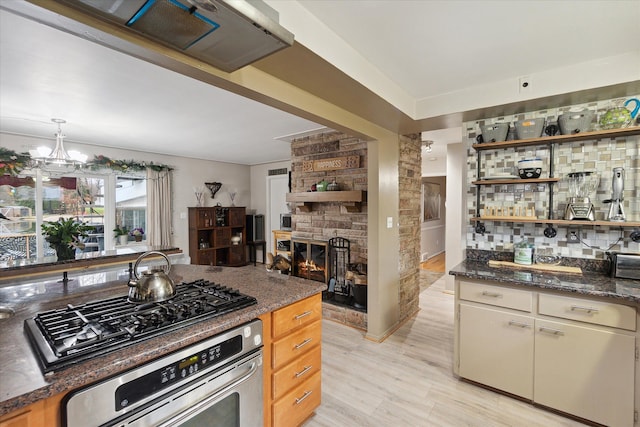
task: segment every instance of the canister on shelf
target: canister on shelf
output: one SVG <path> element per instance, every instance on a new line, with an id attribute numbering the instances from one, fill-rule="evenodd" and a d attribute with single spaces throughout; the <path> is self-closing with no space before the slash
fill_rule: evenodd
<path id="1" fill-rule="evenodd" d="M 534 248 L 533 244 L 528 243 L 524 238 L 519 242 L 514 245 L 514 263 L 524 265 L 532 265 L 534 258 Z"/>

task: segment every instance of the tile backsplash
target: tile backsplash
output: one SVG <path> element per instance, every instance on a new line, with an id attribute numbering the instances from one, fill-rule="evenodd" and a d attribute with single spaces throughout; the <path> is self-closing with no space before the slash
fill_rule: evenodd
<path id="1" fill-rule="evenodd" d="M 606 220 L 610 205 L 603 202 L 611 197 L 612 189 L 613 168 L 622 167 L 625 172 L 623 208 L 628 221 L 640 221 L 640 135 L 555 144 L 551 160 L 549 146 L 529 146 L 477 152 L 472 148 L 482 125 L 507 122 L 511 125 L 507 140 L 515 139 L 515 121 L 534 118 L 546 118 L 545 126 L 557 123 L 558 116 L 565 112 L 588 108 L 594 112 L 590 130 L 597 130 L 600 117 L 619 100 L 605 100 L 596 102 L 561 107 L 463 123 L 463 129 L 467 142 L 467 213 L 469 218 L 476 216 L 476 191 L 480 191 L 480 207 L 515 208 L 532 210 L 542 223 L 520 223 L 483 221 L 487 231 L 483 234 L 475 233 L 475 223 L 469 222 L 467 229 L 467 248 L 480 250 L 513 251 L 513 244 L 525 238 L 537 248 L 547 248 L 564 257 L 604 259 L 606 250 L 625 252 L 640 252 L 640 244 L 632 241 L 629 235 L 634 231 L 634 227 L 604 226 L 554 224 L 558 236 L 549 239 L 543 234 L 549 209 L 549 190 L 553 190 L 552 218 L 562 219 L 569 195 L 567 175 L 572 172 L 591 171 L 599 176 L 599 184 L 591 200 L 595 208 L 596 220 Z M 553 161 L 554 176 L 561 180 L 554 184 L 539 184 L 473 185 L 472 181 L 492 176 L 517 175 L 517 161 L 537 157 L 544 163 L 541 178 L 549 177 L 550 162 Z M 576 232 L 580 238 L 581 243 L 567 243 L 567 233 Z M 477 155 L 481 156 L 481 171 L 477 173 Z"/>

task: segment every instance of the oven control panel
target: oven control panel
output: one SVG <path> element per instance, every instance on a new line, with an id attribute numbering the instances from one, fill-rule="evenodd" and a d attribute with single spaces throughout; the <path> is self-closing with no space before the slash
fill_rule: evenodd
<path id="1" fill-rule="evenodd" d="M 118 411 L 172 385 L 177 382 L 191 377 L 202 371 L 213 367 L 241 352 L 243 339 L 241 335 L 237 335 L 220 343 L 193 354 L 174 363 L 168 365 L 123 384 L 116 389 L 115 396 L 115 407 Z"/>

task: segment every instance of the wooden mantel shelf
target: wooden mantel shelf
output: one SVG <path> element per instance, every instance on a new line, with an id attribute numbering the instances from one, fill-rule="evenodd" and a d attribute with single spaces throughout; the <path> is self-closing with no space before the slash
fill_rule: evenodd
<path id="1" fill-rule="evenodd" d="M 287 193 L 286 197 L 286 201 L 296 203 L 296 205 L 301 211 L 308 212 L 312 211 L 312 203 L 323 203 L 336 202 L 344 206 L 348 212 L 361 212 L 361 203 L 366 201 L 366 191 L 360 190 L 354 190 L 352 191 L 330 191 L 291 193 Z"/>

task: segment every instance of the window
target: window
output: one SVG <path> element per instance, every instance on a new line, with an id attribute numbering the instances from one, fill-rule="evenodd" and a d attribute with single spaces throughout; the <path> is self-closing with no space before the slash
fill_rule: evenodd
<path id="1" fill-rule="evenodd" d="M 0 225 L 0 260 L 32 258 L 37 256 L 35 204 L 35 181 L 32 177 L 22 178 L 14 177 L 7 175 L 1 175 L 0 180 Z"/>
<path id="2" fill-rule="evenodd" d="M 125 226 L 129 231 L 138 228 L 146 231 L 146 207 L 147 203 L 146 186 L 146 180 L 142 178 L 118 177 L 116 181 L 116 205 L 115 212 L 116 224 L 120 226 Z M 134 239 L 130 235 L 129 240 Z"/>
<path id="3" fill-rule="evenodd" d="M 54 221 L 61 217 L 74 217 L 95 227 L 94 231 L 86 238 L 84 252 L 113 249 L 115 242 L 112 230 L 115 225 L 125 225 L 129 231 L 136 227 L 146 230 L 146 180 L 141 177 L 94 176 L 76 171 L 55 176 L 47 171 L 33 170 L 25 173 L 32 174 L 24 177 L 0 176 L 0 257 L 0 261 L 41 258 L 55 255 L 54 251 L 40 235 L 42 221 Z M 38 174 L 42 176 L 40 189 L 36 187 Z M 38 248 L 37 240 L 43 242 Z M 128 240 L 135 240 L 130 235 Z"/>

